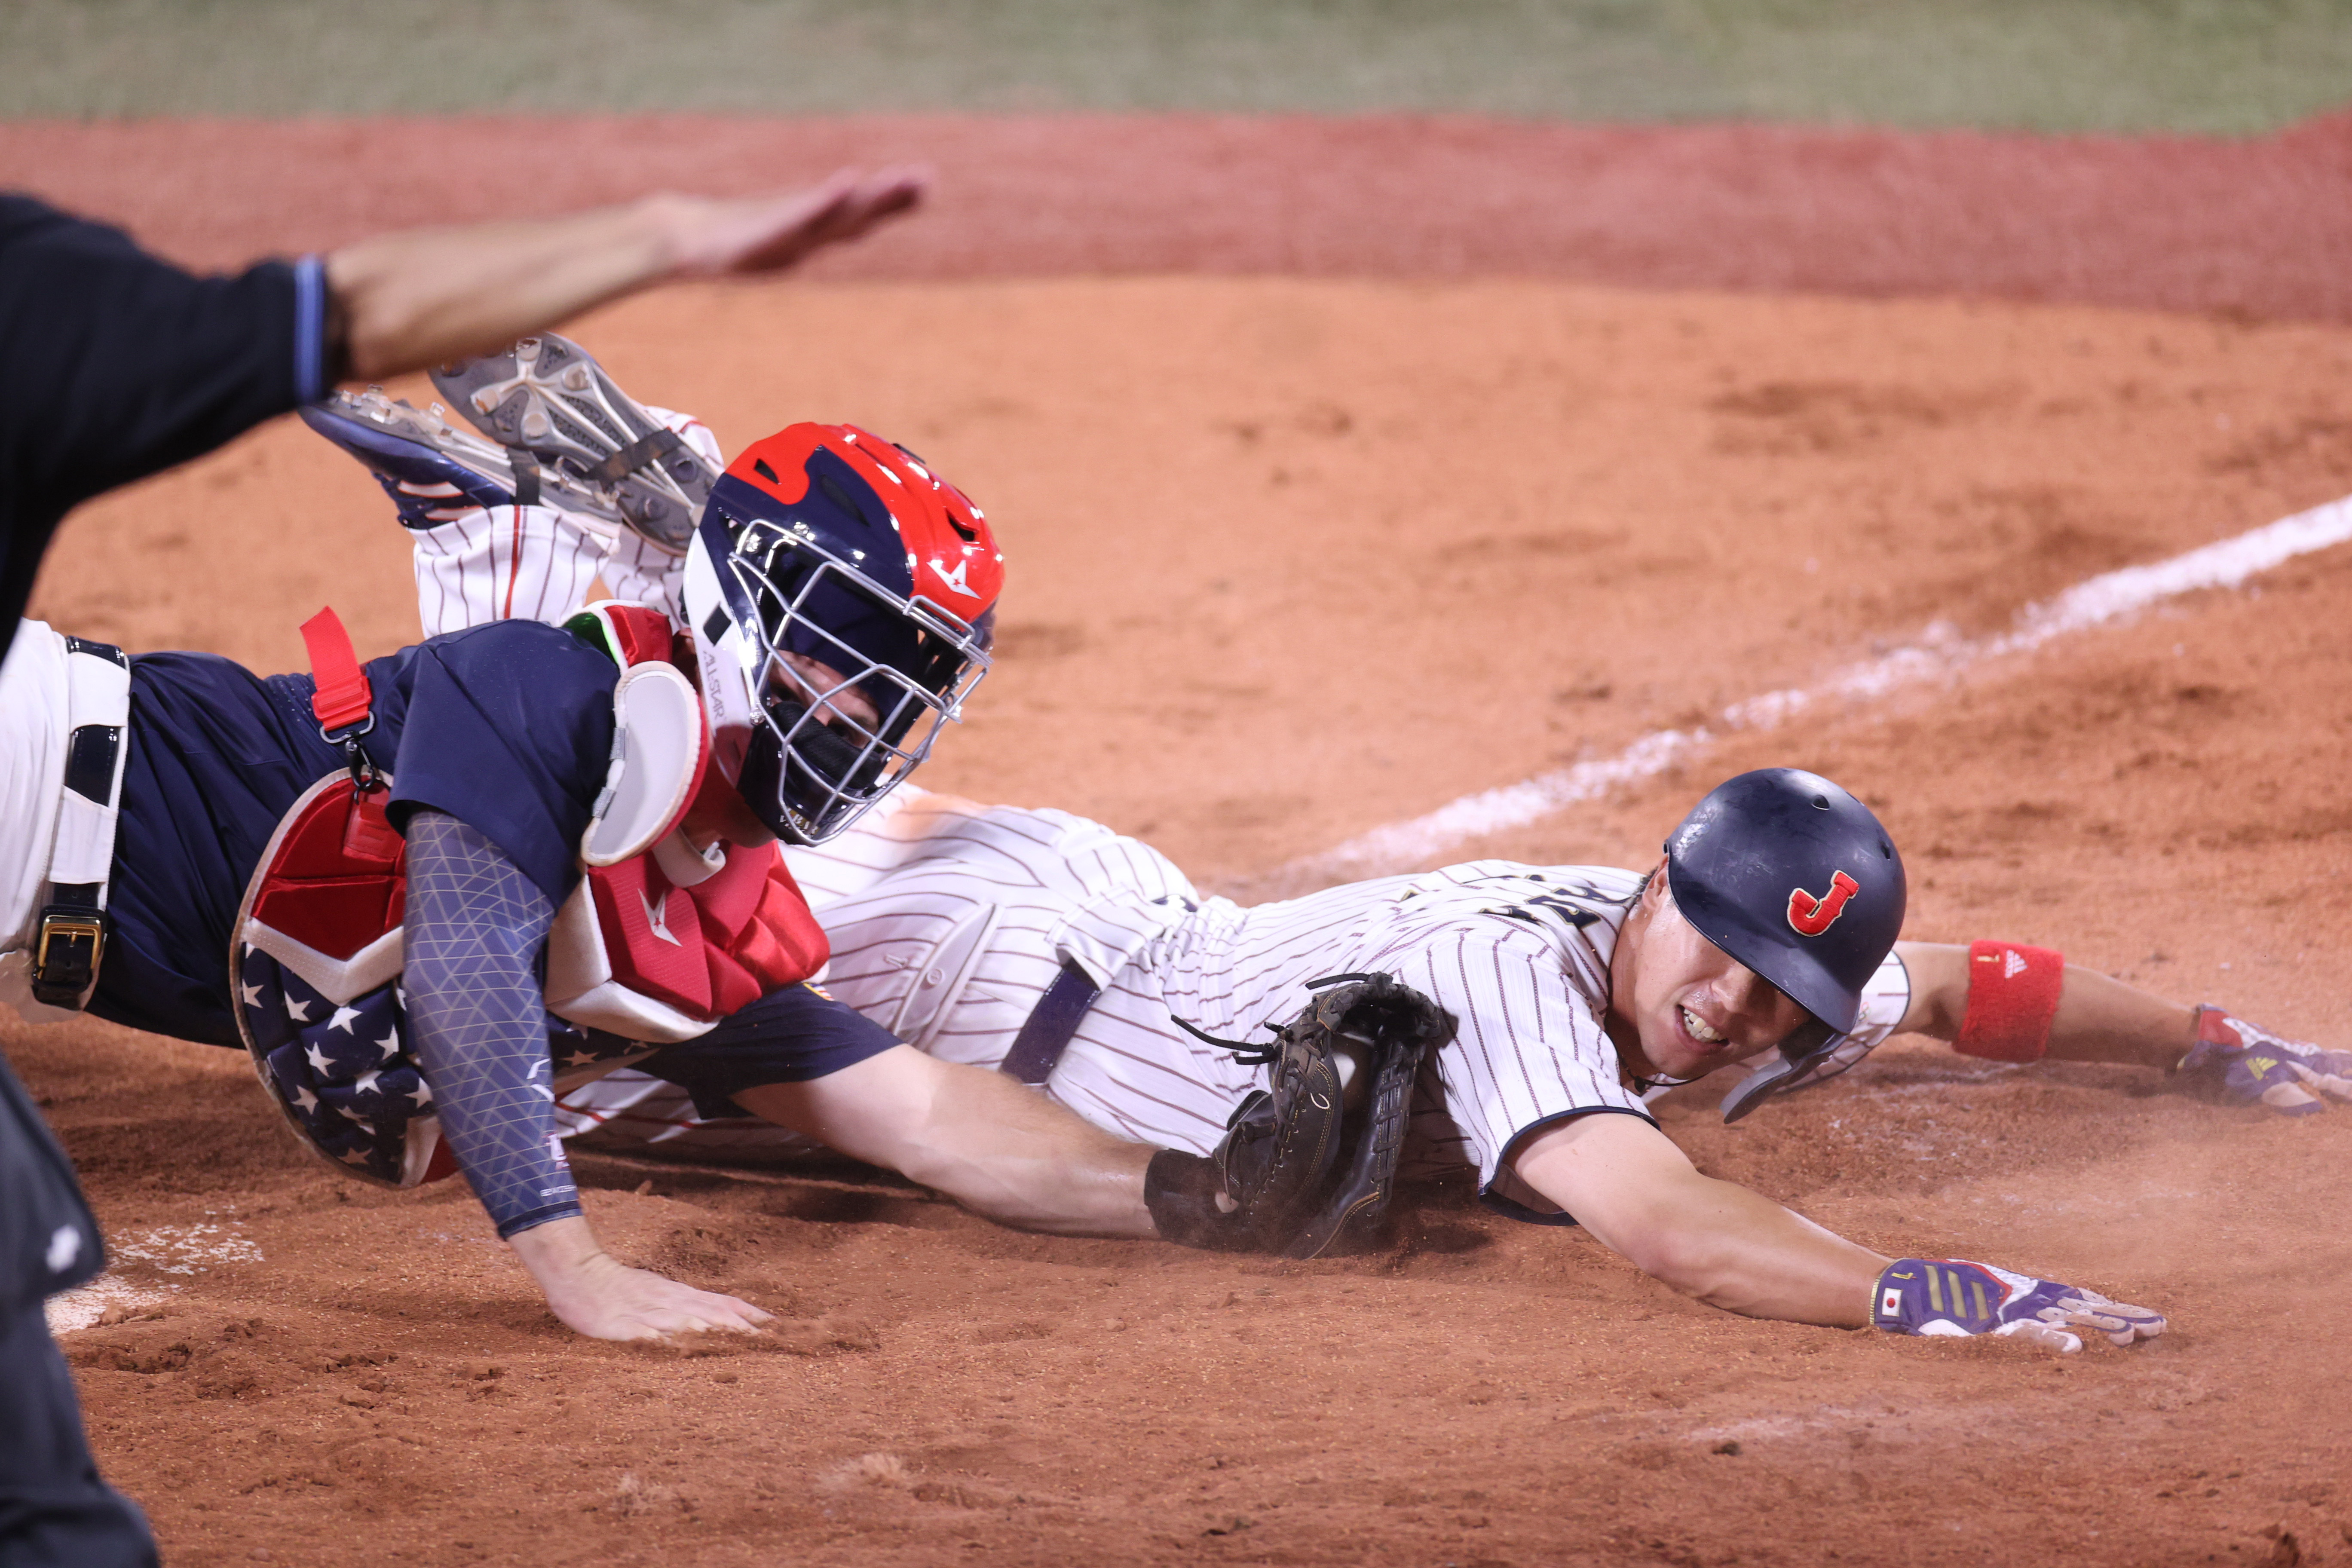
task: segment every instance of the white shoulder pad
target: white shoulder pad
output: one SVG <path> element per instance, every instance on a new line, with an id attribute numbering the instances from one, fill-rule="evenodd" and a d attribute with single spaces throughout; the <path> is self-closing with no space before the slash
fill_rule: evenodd
<path id="1" fill-rule="evenodd" d="M 642 853 L 671 830 L 687 809 L 700 778 L 707 742 L 699 700 L 692 683 L 672 665 L 650 661 L 625 670 L 615 687 L 614 749 L 606 780 L 582 839 L 581 858 L 589 867 L 611 866 Z"/>

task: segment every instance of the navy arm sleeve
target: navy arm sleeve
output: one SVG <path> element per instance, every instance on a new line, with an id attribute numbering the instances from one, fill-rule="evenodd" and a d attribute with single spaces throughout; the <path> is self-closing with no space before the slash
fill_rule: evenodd
<path id="1" fill-rule="evenodd" d="M 548 1026 L 539 965 L 554 910 L 551 900 L 485 837 L 460 821 L 436 812 L 418 812 L 409 823 L 404 986 L 410 1035 L 449 1147 L 503 1237 L 581 1212 L 576 1188 L 555 1136 Z"/>
<path id="2" fill-rule="evenodd" d="M 119 229 L 77 218 L 22 195 L 0 195 L 0 648 L 12 634 L 47 541 L 64 514 L 83 500 L 212 450 L 264 420 L 323 395 L 331 381 L 327 291 L 321 262 L 264 261 L 234 277 L 197 277 L 144 252 Z"/>

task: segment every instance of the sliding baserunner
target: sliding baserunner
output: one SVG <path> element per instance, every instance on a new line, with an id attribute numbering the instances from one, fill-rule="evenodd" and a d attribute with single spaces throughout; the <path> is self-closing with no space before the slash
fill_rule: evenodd
<path id="1" fill-rule="evenodd" d="M 2024 1332 L 2066 1346 L 2085 1328 L 2123 1342 L 2160 1331 L 2160 1317 L 2050 1281 L 1969 1261 L 1887 1258 L 1832 1236 L 1759 1194 L 1700 1174 L 1647 1114 L 1646 1093 L 1765 1055 L 1725 1100 L 1727 1117 L 1849 1067 L 1894 1032 L 1927 1032 L 1983 1058 L 2115 1060 L 2179 1072 L 2223 1098 L 2302 1113 L 2352 1093 L 2352 1054 L 2285 1042 L 2218 1008 L 2176 1006 L 2021 943 L 1898 944 L 1905 882 L 1890 840 L 1866 808 L 1826 779 L 1779 769 L 1733 779 L 1700 803 L 1649 871 L 1481 862 L 1366 882 L 1255 909 L 1200 895 L 1174 865 L 1148 847 L 1081 818 L 906 791 L 837 840 L 784 855 L 833 940 L 827 990 L 940 1059 L 1002 1068 L 1118 1134 L 1201 1154 L 1215 1149 L 1268 1074 L 1185 1028 L 1238 1041 L 1299 1012 L 1313 981 L 1337 971 L 1386 971 L 1436 1001 L 1459 1026 L 1418 1071 L 1398 1177 L 1474 1172 L 1488 1205 L 1515 1217 L 1558 1224 L 1574 1220 L 1670 1286 L 1712 1304 L 1755 1315 L 1924 1332 Z M 624 1072 L 566 1099 L 561 1114 L 596 1142 L 752 1154 L 786 1146 L 772 1129 L 701 1117 L 674 1090 Z"/>

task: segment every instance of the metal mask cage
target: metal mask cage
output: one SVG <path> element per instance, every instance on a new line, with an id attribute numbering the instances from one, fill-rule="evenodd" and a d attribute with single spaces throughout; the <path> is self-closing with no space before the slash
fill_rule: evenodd
<path id="1" fill-rule="evenodd" d="M 744 627 L 758 646 L 756 732 L 737 784 L 755 811 L 778 833 L 814 844 L 843 831 L 926 759 L 943 725 L 959 720 L 963 700 L 991 665 L 985 631 L 923 598 L 902 598 L 812 539 L 774 522 L 747 522 L 720 570 L 731 572 L 756 615 Z M 845 605 L 862 612 L 845 616 L 885 646 L 863 647 L 831 623 Z M 877 715 L 870 725 L 835 705 L 852 694 L 863 698 Z M 786 656 L 818 662 L 835 673 L 830 683 Z"/>

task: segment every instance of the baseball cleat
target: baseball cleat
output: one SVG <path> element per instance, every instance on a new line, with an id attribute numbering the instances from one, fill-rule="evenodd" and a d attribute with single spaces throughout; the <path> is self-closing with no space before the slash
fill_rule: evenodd
<path id="1" fill-rule="evenodd" d="M 360 395 L 338 391 L 326 401 L 299 410 L 306 425 L 363 463 L 394 501 L 404 527 L 426 529 L 481 509 L 515 505 L 548 505 L 615 523 L 622 520 L 609 499 L 560 471 L 545 470 L 529 450 L 504 450 L 449 424 L 439 404 L 423 411 L 373 388 Z"/>
<path id="2" fill-rule="evenodd" d="M 442 366 L 432 373 L 433 382 L 452 406 L 494 440 L 534 452 L 543 461 L 608 494 L 627 526 L 669 551 L 686 550 L 717 475 L 675 434 L 626 395 L 583 349 L 559 335 L 545 333 L 522 339 L 502 353 Z"/>

